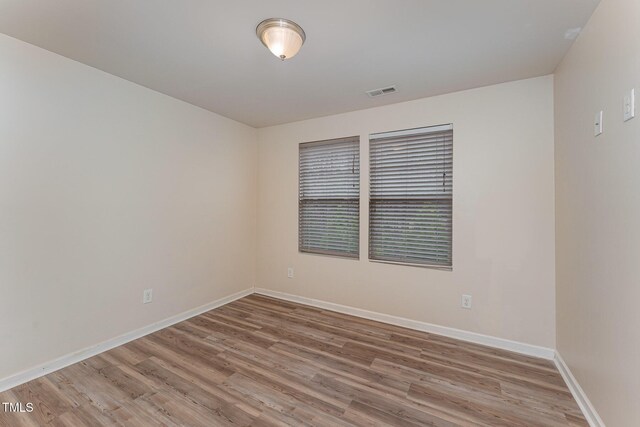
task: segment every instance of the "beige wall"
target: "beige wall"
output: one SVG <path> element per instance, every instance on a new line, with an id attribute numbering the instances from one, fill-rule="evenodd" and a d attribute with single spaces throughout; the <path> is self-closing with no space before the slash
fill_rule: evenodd
<path id="1" fill-rule="evenodd" d="M 555 348 L 553 113 L 553 78 L 547 76 L 382 107 L 267 128 L 259 129 L 258 286 L 269 289 L 547 347 Z M 442 124 L 454 123 L 454 205 L 453 272 L 368 262 L 367 257 L 368 133 Z M 299 142 L 340 137 L 361 135 L 361 260 L 352 260 L 297 253 L 297 157 Z M 462 293 L 473 294 L 473 310 L 459 308 Z M 288 266 L 295 268 L 295 279 L 287 279 Z"/>
<path id="2" fill-rule="evenodd" d="M 640 284 L 640 116 L 623 124 L 622 104 L 625 91 L 634 88 L 640 98 L 640 3 L 636 0 L 603 0 L 587 25 L 557 70 L 555 83 L 557 250 L 557 317 L 558 349 L 604 421 L 609 426 L 640 426 Z M 604 110 L 604 135 L 593 138 L 593 116 L 600 109 Z"/>
<path id="3" fill-rule="evenodd" d="M 255 281 L 256 188 L 257 130 L 0 34 L 0 298 L 0 380 L 9 375 L 253 286 Z M 154 302 L 146 305 L 141 304 L 143 288 L 154 288 Z"/>

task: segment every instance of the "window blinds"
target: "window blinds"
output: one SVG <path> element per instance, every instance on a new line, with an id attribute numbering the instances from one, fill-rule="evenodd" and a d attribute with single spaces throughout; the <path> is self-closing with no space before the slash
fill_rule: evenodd
<path id="1" fill-rule="evenodd" d="M 370 135 L 370 210 L 369 233 L 369 258 L 375 260 L 443 267 L 450 267 L 452 263 L 452 194 L 453 172 L 453 130 L 451 124 L 431 127 Z"/>
<path id="2" fill-rule="evenodd" d="M 357 258 L 359 254 L 359 180 L 360 174 L 359 151 L 359 137 L 352 137 L 340 139 L 299 144 L 299 251 Z"/>

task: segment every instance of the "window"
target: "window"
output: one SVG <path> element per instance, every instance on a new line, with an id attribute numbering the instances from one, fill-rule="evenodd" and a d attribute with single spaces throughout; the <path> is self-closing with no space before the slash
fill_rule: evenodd
<path id="1" fill-rule="evenodd" d="M 352 137 L 340 139 L 299 144 L 299 251 L 355 258 L 359 258 L 359 179 L 360 175 L 359 150 L 359 137 Z"/>
<path id="2" fill-rule="evenodd" d="M 369 258 L 375 260 L 447 268 L 452 267 L 452 193 L 453 171 L 453 130 L 451 125 L 422 128 L 370 135 L 370 210 L 369 233 Z"/>

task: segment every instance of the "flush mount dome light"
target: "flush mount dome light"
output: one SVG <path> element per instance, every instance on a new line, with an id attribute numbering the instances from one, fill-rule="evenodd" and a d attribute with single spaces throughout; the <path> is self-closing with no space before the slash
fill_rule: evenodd
<path id="1" fill-rule="evenodd" d="M 282 60 L 289 59 L 296 55 L 305 41 L 305 33 L 301 27 L 294 22 L 287 19 L 279 18 L 271 18 L 263 21 L 256 27 L 256 34 L 263 44 L 276 56 Z"/>

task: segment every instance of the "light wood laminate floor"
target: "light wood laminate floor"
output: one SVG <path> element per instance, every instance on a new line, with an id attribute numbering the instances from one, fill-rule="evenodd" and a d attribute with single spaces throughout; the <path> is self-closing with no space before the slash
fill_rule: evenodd
<path id="1" fill-rule="evenodd" d="M 0 394 L 0 402 L 33 402 L 35 409 L 31 414 L 7 414 L 0 411 L 0 426 L 82 426 L 122 425 L 133 426 L 299 425 L 486 426 L 588 426 L 552 362 L 266 297 L 254 294 Z"/>

